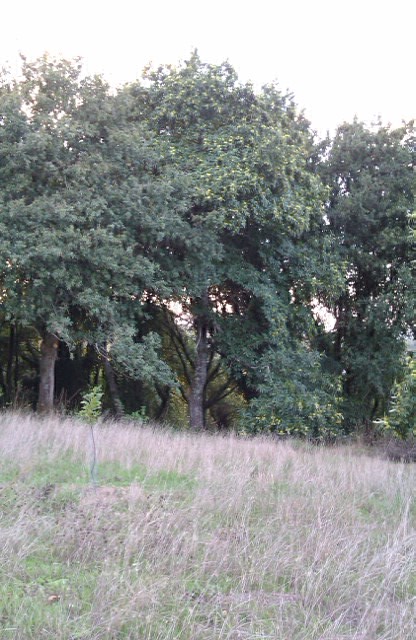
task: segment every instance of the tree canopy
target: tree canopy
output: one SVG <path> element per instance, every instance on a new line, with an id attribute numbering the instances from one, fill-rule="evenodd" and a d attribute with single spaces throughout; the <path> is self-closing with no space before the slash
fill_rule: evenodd
<path id="1" fill-rule="evenodd" d="M 330 144 L 327 156 L 321 166 L 321 173 L 330 190 L 326 209 L 327 221 L 326 232 L 334 237 L 338 260 L 344 264 L 344 289 L 329 305 L 336 321 L 329 351 L 343 375 L 344 397 L 344 413 L 352 428 L 364 420 L 369 422 L 380 416 L 385 410 L 392 384 L 401 373 L 406 334 L 414 329 L 415 272 L 414 267 L 414 168 L 415 158 L 414 131 L 411 125 L 394 130 L 381 126 L 369 131 L 361 122 L 341 126 Z"/>
<path id="2" fill-rule="evenodd" d="M 113 92 L 100 77 L 83 77 L 80 63 L 44 57 L 34 62 L 23 61 L 20 79 L 3 76 L 0 88 L 0 271 L 1 287 L 0 380 L 3 404 L 29 401 L 42 410 L 51 410 L 59 395 L 68 404 L 79 403 L 80 392 L 101 381 L 106 390 L 106 404 L 120 415 L 124 410 L 189 423 L 194 430 L 211 425 L 325 437 L 368 424 L 387 411 L 393 386 L 404 373 L 404 339 L 414 331 L 414 131 L 411 124 L 396 130 L 380 125 L 371 129 L 358 122 L 341 125 L 333 140 L 319 143 L 291 97 L 272 84 L 257 92 L 250 84 L 241 84 L 230 64 L 206 64 L 195 53 L 182 65 L 146 69 L 142 78 Z M 327 329 L 327 318 L 334 318 L 335 328 Z"/>

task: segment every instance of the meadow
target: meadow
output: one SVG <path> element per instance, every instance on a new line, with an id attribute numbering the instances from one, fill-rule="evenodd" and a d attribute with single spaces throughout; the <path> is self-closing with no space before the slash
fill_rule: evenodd
<path id="1" fill-rule="evenodd" d="M 416 636 L 416 465 L 393 462 L 354 444 L 322 448 L 302 442 L 178 432 L 149 425 L 104 423 L 95 425 L 97 467 L 91 474 L 92 446 L 90 427 L 73 419 L 41 418 L 15 413 L 0 414 L 0 640 L 413 640 Z"/>

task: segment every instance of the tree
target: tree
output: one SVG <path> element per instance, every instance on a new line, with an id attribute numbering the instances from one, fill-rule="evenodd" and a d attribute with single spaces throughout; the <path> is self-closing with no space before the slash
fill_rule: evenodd
<path id="1" fill-rule="evenodd" d="M 117 129 L 112 98 L 105 83 L 99 78 L 80 79 L 79 63 L 49 60 L 46 56 L 33 63 L 23 61 L 21 81 L 4 82 L 1 91 L 0 172 L 0 256 L 3 306 L 8 321 L 35 328 L 41 339 L 40 356 L 39 411 L 50 411 L 54 397 L 54 371 L 59 341 L 63 340 L 70 345 L 81 339 L 105 352 L 103 345 L 112 342 L 112 356 L 138 376 L 148 360 L 165 375 L 166 370 L 156 356 L 157 338 L 149 335 L 147 342 L 139 345 L 134 340 L 134 326 L 131 321 L 133 301 L 139 299 L 149 282 L 154 283 L 154 266 L 144 255 L 138 255 L 124 224 L 109 195 L 107 182 L 118 168 L 109 169 L 111 131 Z"/>
<path id="2" fill-rule="evenodd" d="M 251 86 L 239 84 L 235 72 L 228 63 L 219 66 L 203 64 L 195 52 L 181 68 L 164 67 L 146 72 L 146 85 L 135 84 L 126 89 L 132 119 L 148 121 L 163 150 L 164 166 L 156 168 L 167 179 L 177 201 L 168 218 L 163 220 L 159 241 L 152 254 L 169 282 L 169 295 L 157 303 L 167 306 L 176 303 L 191 322 L 191 332 L 183 322 L 173 328 L 172 338 L 176 342 L 188 385 L 186 391 L 191 427 L 197 430 L 205 425 L 210 369 L 214 363 L 228 373 L 228 391 L 237 383 L 249 402 L 260 394 L 261 384 L 271 367 L 261 359 L 267 354 L 292 348 L 286 337 L 286 327 L 298 315 L 298 328 L 293 340 L 294 350 L 307 354 L 305 328 L 312 316 L 311 309 L 305 311 L 306 324 L 300 321 L 302 304 L 309 304 L 319 285 L 320 257 L 307 250 L 312 218 L 322 216 L 320 180 L 313 171 L 311 135 L 306 121 L 298 115 L 290 97 L 284 96 L 274 87 L 265 88 L 258 96 Z M 274 370 L 274 380 L 281 378 L 283 372 Z M 189 350 L 189 338 L 193 333 L 194 348 Z M 299 266 L 305 258 L 309 265 Z"/>
<path id="3" fill-rule="evenodd" d="M 344 410 L 347 428 L 352 429 L 363 423 L 369 425 L 376 418 L 383 415 L 393 382 L 400 373 L 403 360 L 404 338 L 415 317 L 411 310 L 414 305 L 414 240 L 411 217 L 414 205 L 414 132 L 412 124 L 396 129 L 381 126 L 371 129 L 356 121 L 340 127 L 330 145 L 321 167 L 321 173 L 330 190 L 326 211 L 327 222 L 325 229 L 326 234 L 334 239 L 335 255 L 340 264 L 344 264 L 344 290 L 328 306 L 336 321 L 326 352 L 337 365 L 343 378 Z"/>

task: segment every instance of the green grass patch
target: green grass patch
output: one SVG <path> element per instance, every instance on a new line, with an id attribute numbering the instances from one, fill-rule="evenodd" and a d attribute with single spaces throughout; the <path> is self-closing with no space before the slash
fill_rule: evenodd
<path id="1" fill-rule="evenodd" d="M 22 638 L 27 639 L 77 637 L 91 629 L 92 622 L 90 616 L 97 580 L 100 574 L 98 567 L 55 561 L 53 549 L 44 548 L 41 552 L 37 552 L 24 559 L 18 573 L 13 576 L 2 576 L 0 588 L 0 619 L 4 634 L 3 638 Z"/>
<path id="2" fill-rule="evenodd" d="M 124 466 L 120 463 L 116 461 L 105 461 L 97 463 L 97 474 L 98 484 L 104 485 L 123 486 L 128 486 L 133 483 L 142 483 L 146 480 L 147 472 L 145 465 L 138 464 L 128 467 Z"/>
<path id="3" fill-rule="evenodd" d="M 14 482 L 19 477 L 20 471 L 20 467 L 16 464 L 11 461 L 7 460 L 3 460 L 1 465 L 0 472 L 0 485 L 7 483 Z"/>
<path id="4" fill-rule="evenodd" d="M 382 493 L 374 492 L 362 498 L 358 506 L 358 510 L 362 517 L 367 520 L 370 520 L 374 518 L 380 519 L 387 518 L 397 518 L 403 510 L 405 506 L 403 496 L 397 494 L 392 498 Z"/>
<path id="5" fill-rule="evenodd" d="M 145 487 L 166 491 L 173 491 L 179 489 L 184 489 L 191 490 L 195 488 L 197 484 L 197 482 L 195 478 L 189 475 L 180 473 L 174 470 L 162 470 L 149 475 L 145 478 L 144 483 Z"/>
<path id="6" fill-rule="evenodd" d="M 27 482 L 36 486 L 42 486 L 58 484 L 69 484 L 84 485 L 89 482 L 90 476 L 89 467 L 83 462 L 77 459 L 69 453 L 66 453 L 61 457 L 54 459 L 50 459 L 46 456 L 42 456 L 39 461 L 32 469 L 28 475 Z"/>

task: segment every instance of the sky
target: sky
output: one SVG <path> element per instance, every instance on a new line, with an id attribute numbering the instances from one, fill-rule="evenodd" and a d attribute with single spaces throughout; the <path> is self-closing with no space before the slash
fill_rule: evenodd
<path id="1" fill-rule="evenodd" d="M 2 33 L 0 41 L 0 67 L 8 62 L 14 69 L 20 52 L 32 60 L 45 52 L 67 58 L 82 56 L 86 73 L 101 73 L 114 86 L 138 79 L 145 64 L 177 63 L 186 59 L 197 48 L 203 61 L 217 63 L 227 60 L 234 66 L 241 81 L 251 81 L 257 87 L 276 80 L 282 90 L 292 92 L 298 105 L 320 135 L 334 131 L 337 125 L 356 117 L 370 124 L 380 116 L 383 122 L 399 126 L 401 121 L 416 118 L 415 46 L 416 4 L 415 0 L 351 0 L 344 2 L 337 0 L 237 0 L 135 0 L 13 0 L 1 8 Z"/>

